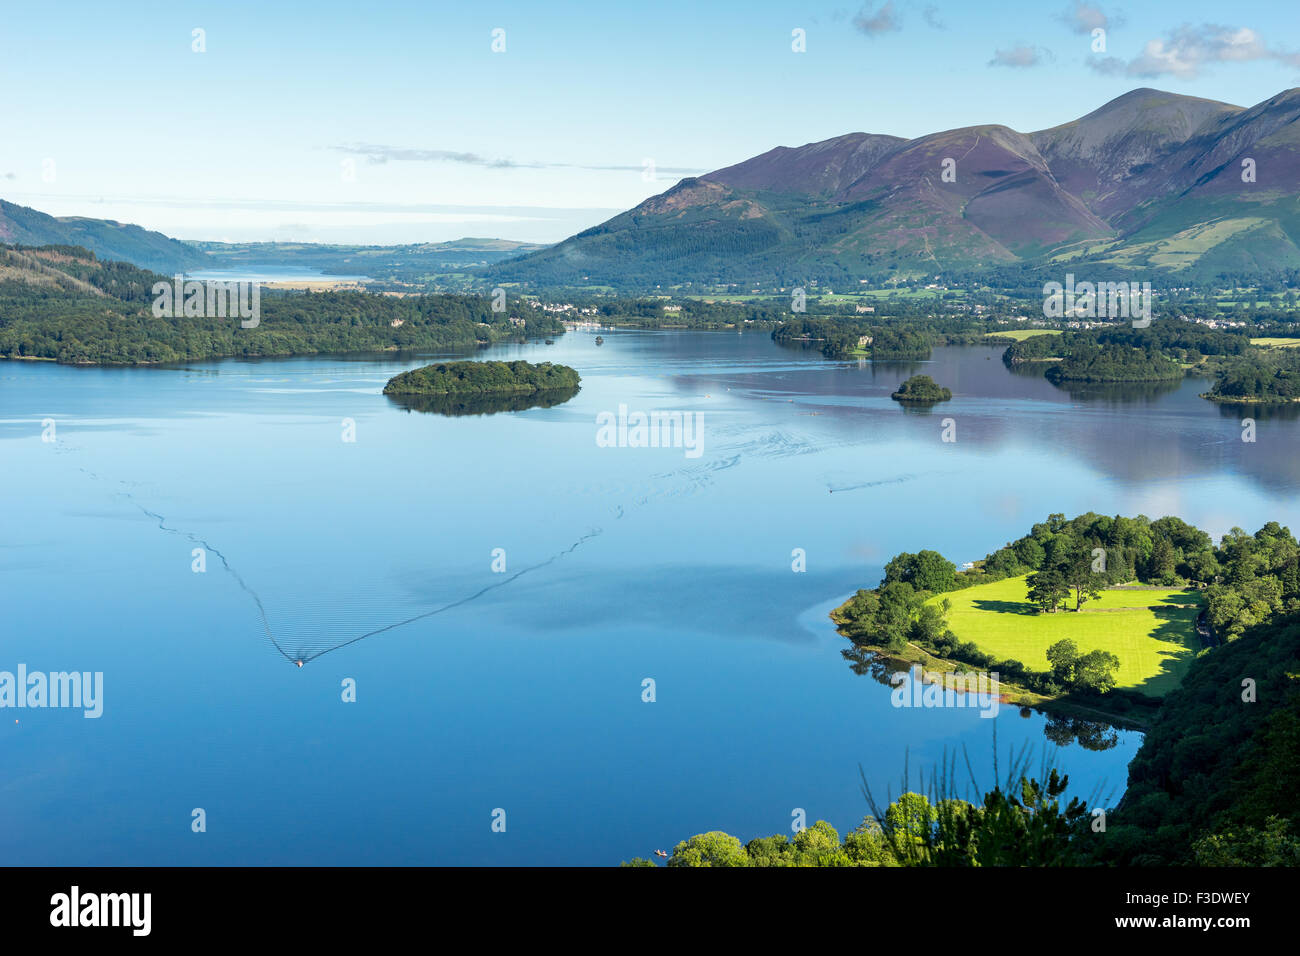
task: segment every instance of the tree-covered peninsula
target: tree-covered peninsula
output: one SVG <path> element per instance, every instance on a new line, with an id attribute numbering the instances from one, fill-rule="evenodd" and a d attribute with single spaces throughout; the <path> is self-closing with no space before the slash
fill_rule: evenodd
<path id="1" fill-rule="evenodd" d="M 858 320 L 824 317 L 805 317 L 784 321 L 773 330 L 772 339 L 779 344 L 792 345 L 806 345 L 819 344 L 823 354 L 829 358 L 869 357 L 873 360 L 925 360 L 930 358 L 932 342 L 928 335 L 905 328 L 880 326 Z"/>
<path id="2" fill-rule="evenodd" d="M 1154 701 L 1176 688 L 1201 647 L 1234 640 L 1254 625 L 1281 613 L 1300 613 L 1300 547 L 1289 531 L 1272 522 L 1252 536 L 1236 528 L 1215 546 L 1207 534 L 1177 518 L 1111 517 L 1089 513 L 1070 520 L 1056 514 L 963 572 L 936 551 L 900 554 L 885 566 L 885 577 L 875 589 L 859 591 L 832 614 L 842 634 L 863 648 L 903 660 L 938 661 L 995 670 L 1019 702 L 1081 704 L 1121 720 L 1127 715 L 1141 720 Z"/>
<path id="3" fill-rule="evenodd" d="M 1009 346 L 1002 357 L 1008 368 L 1042 363 L 1048 380 L 1057 385 L 1179 382 L 1190 372 L 1209 373 L 1235 364 L 1252 351 L 1249 338 L 1244 332 L 1215 330 L 1189 322 L 1166 320 L 1145 328 L 1116 326 L 1093 330 L 1027 337 Z"/>
<path id="4" fill-rule="evenodd" d="M 1300 544 L 1288 529 L 1271 521 L 1253 535 L 1235 527 L 1215 546 L 1207 534 L 1176 518 L 1112 517 L 1089 513 L 1070 520 L 1057 513 L 962 573 L 938 552 L 902 553 L 889 562 L 879 588 L 860 591 L 832 614 L 844 635 L 893 659 L 913 654 L 932 672 L 950 661 L 1000 671 L 1002 679 L 1099 702 L 1117 693 L 1112 656 L 1127 655 L 1130 669 L 1154 666 L 1167 691 L 1148 707 L 1143 743 L 1128 768 L 1127 791 L 1099 830 L 1086 802 L 1066 795 L 1067 780 L 1051 765 L 1034 775 L 1024 754 L 974 802 L 959 791 L 955 757 L 914 784 L 904 773 L 904 793 L 882 807 L 862 780 L 869 811 L 858 828 L 842 835 L 822 820 L 789 838 L 782 834 L 743 841 L 720 830 L 697 834 L 676 844 L 667 866 L 1279 866 L 1300 866 L 1300 760 Z M 1196 642 L 1184 661 L 1137 662 L 1143 640 Z M 1043 673 L 992 652 L 1015 640 L 1043 655 Z M 1153 632 L 1134 635 L 1144 622 L 1139 611 L 1158 619 Z M 969 610 L 949 627 L 947 603 Z M 1049 633 L 1065 621 L 1078 642 Z M 1048 738 L 1067 724 L 1049 715 Z M 1204 601 L 1200 613 L 1185 596 L 1195 593 Z M 648 866 L 654 861 L 638 857 L 623 865 Z"/>
<path id="5" fill-rule="evenodd" d="M 948 388 L 938 385 L 929 376 L 921 375 L 915 375 L 903 382 L 896 391 L 890 395 L 893 400 L 904 403 L 919 404 L 933 404 L 951 400 L 952 394 Z"/>
<path id="6" fill-rule="evenodd" d="M 563 334 L 565 326 L 553 316 L 512 303 L 512 310 L 496 311 L 490 297 L 436 294 L 392 296 L 356 291 L 300 292 L 262 290 L 255 327 L 242 326 L 239 316 L 185 313 L 179 307 L 171 314 L 155 315 L 156 287 L 174 280 L 125 263 L 102 261 L 82 248 L 70 246 L 26 247 L 0 246 L 0 359 L 47 360 L 76 365 L 150 365 L 235 357 L 277 357 L 319 354 L 471 349 L 500 342 Z"/>
<path id="7" fill-rule="evenodd" d="M 1178 362 L 1156 351 L 1121 345 L 1075 347 L 1061 362 L 1053 364 L 1046 370 L 1046 378 L 1054 384 L 1071 383 L 1138 383 L 1176 381 L 1184 377 L 1184 369 Z"/>
<path id="8" fill-rule="evenodd" d="M 1259 350 L 1220 371 L 1214 385 L 1203 397 L 1212 401 L 1228 404 L 1287 404 L 1300 402 L 1300 356 L 1290 349 Z"/>

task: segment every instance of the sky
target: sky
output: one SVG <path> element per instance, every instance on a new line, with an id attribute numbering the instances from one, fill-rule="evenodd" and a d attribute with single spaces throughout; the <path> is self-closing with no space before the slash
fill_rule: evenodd
<path id="1" fill-rule="evenodd" d="M 53 2 L 7 5 L 0 23 L 0 197 L 50 213 L 131 221 L 183 239 L 379 243 L 442 241 L 471 235 L 550 243 L 590 227 L 687 177 L 736 163 L 779 145 L 796 146 L 855 131 L 912 136 L 963 126 L 996 122 L 1027 132 L 1076 119 L 1130 89 L 1149 87 L 1250 106 L 1300 82 L 1300 12 L 1284 2 L 1137 2 L 890 0 L 884 3 L 694 2 L 343 2 Z"/>

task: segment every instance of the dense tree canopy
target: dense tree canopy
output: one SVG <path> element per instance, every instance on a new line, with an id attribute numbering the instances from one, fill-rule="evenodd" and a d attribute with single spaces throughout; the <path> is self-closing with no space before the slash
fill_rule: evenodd
<path id="1" fill-rule="evenodd" d="M 384 393 L 392 395 L 467 396 L 527 393 L 546 391 L 571 391 L 579 386 L 580 378 L 575 370 L 565 365 L 519 361 L 462 361 L 437 363 L 405 372 L 393 377 L 385 386 Z"/>
<path id="2" fill-rule="evenodd" d="M 928 376 L 922 375 L 916 375 L 901 383 L 899 387 L 891 396 L 893 400 L 907 403 L 930 404 L 951 400 L 952 395 L 948 388 L 940 386 Z"/>
<path id="3" fill-rule="evenodd" d="M 1257 352 L 1220 370 L 1214 385 L 1206 395 L 1210 399 L 1223 402 L 1287 402 L 1300 401 L 1300 355 L 1294 347 Z"/>

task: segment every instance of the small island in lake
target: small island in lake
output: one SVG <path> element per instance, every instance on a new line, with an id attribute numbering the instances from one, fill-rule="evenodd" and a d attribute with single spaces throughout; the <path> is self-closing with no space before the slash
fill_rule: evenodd
<path id="1" fill-rule="evenodd" d="M 929 376 L 921 375 L 916 375 L 903 382 L 895 392 L 890 395 L 893 400 L 906 403 L 931 404 L 950 400 L 952 395 L 950 390 L 935 383 Z"/>
<path id="2" fill-rule="evenodd" d="M 384 395 L 447 395 L 526 394 L 539 391 L 577 388 L 581 378 L 573 368 L 558 364 L 544 363 L 485 361 L 461 361 L 434 364 L 402 373 L 390 379 L 384 389 Z"/>
<path id="3" fill-rule="evenodd" d="M 572 398 L 579 391 L 580 375 L 572 368 L 561 364 L 493 361 L 461 361 L 434 364 L 402 373 L 390 379 L 384 389 L 384 394 L 414 410 L 452 414 L 483 414 L 501 411 L 516 411 L 537 406 L 550 407 Z"/>

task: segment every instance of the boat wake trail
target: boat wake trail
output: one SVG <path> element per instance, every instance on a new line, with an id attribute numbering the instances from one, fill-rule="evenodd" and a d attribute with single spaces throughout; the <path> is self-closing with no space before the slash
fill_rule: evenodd
<path id="1" fill-rule="evenodd" d="M 305 647 L 300 645 L 291 653 L 275 635 L 262 598 L 238 571 L 224 553 L 198 534 L 170 525 L 167 517 L 148 508 L 139 502 L 131 492 L 121 491 L 116 494 L 127 500 L 143 514 L 156 522 L 159 530 L 182 537 L 217 557 L 225 570 L 254 603 L 266 640 L 288 662 L 301 666 L 324 655 L 381 634 L 387 633 L 468 604 L 495 590 L 506 586 L 526 575 L 544 568 L 571 554 L 588 541 L 602 534 L 603 528 L 593 528 L 568 546 L 545 560 L 529 566 L 463 597 L 438 607 L 337 642 Z M 83 467 L 83 472 L 96 481 L 109 480 Z M 132 486 L 140 483 L 119 482 L 120 485 Z"/>
<path id="2" fill-rule="evenodd" d="M 914 480 L 917 476 L 913 474 L 905 474 L 893 478 L 883 479 L 848 485 L 842 485 L 838 486 L 827 483 L 828 490 L 832 493 L 840 493 L 895 484 L 899 484 Z"/>
<path id="3" fill-rule="evenodd" d="M 290 659 L 296 662 L 300 660 L 305 663 L 331 652 L 367 639 L 445 612 L 472 602 L 491 591 L 505 586 L 525 575 L 545 567 L 571 553 L 587 541 L 602 534 L 602 529 L 595 528 L 582 536 L 570 546 L 546 560 L 518 571 L 506 578 L 465 597 L 440 607 L 376 629 L 347 640 L 332 645 L 305 656 Z"/>
<path id="4" fill-rule="evenodd" d="M 828 482 L 827 487 L 830 493 L 840 493 L 878 487 L 906 483 L 924 477 L 950 475 L 956 473 L 948 471 L 931 471 L 917 474 L 907 473 L 895 477 L 844 485 L 835 485 Z"/>
<path id="5" fill-rule="evenodd" d="M 279 653 L 291 662 L 296 662 L 295 658 L 286 652 L 276 640 L 272 632 L 263 602 L 257 592 L 251 588 L 231 564 L 224 554 L 204 539 L 190 532 L 167 526 L 165 517 L 144 507 L 128 493 L 122 493 L 136 508 L 149 517 L 157 521 L 160 530 L 183 537 L 200 546 L 220 559 L 224 568 L 234 579 L 243 591 L 251 597 L 257 608 L 259 616 L 266 638 Z"/>
<path id="6" fill-rule="evenodd" d="M 259 595 L 244 579 L 232 565 L 226 555 L 199 536 L 184 530 L 168 526 L 166 517 L 144 507 L 129 494 L 122 493 L 143 513 L 156 521 L 160 530 L 181 536 L 201 546 L 219 558 L 224 568 L 255 604 L 266 638 L 278 653 L 288 661 L 301 666 L 324 655 L 375 636 L 389 632 L 468 604 L 495 590 L 506 586 L 526 575 L 546 567 L 574 552 L 587 541 L 603 533 L 602 529 L 595 528 L 578 538 L 574 543 L 545 560 L 522 569 L 473 593 L 429 611 L 423 612 L 341 641 L 291 653 L 274 636 L 264 605 Z"/>

